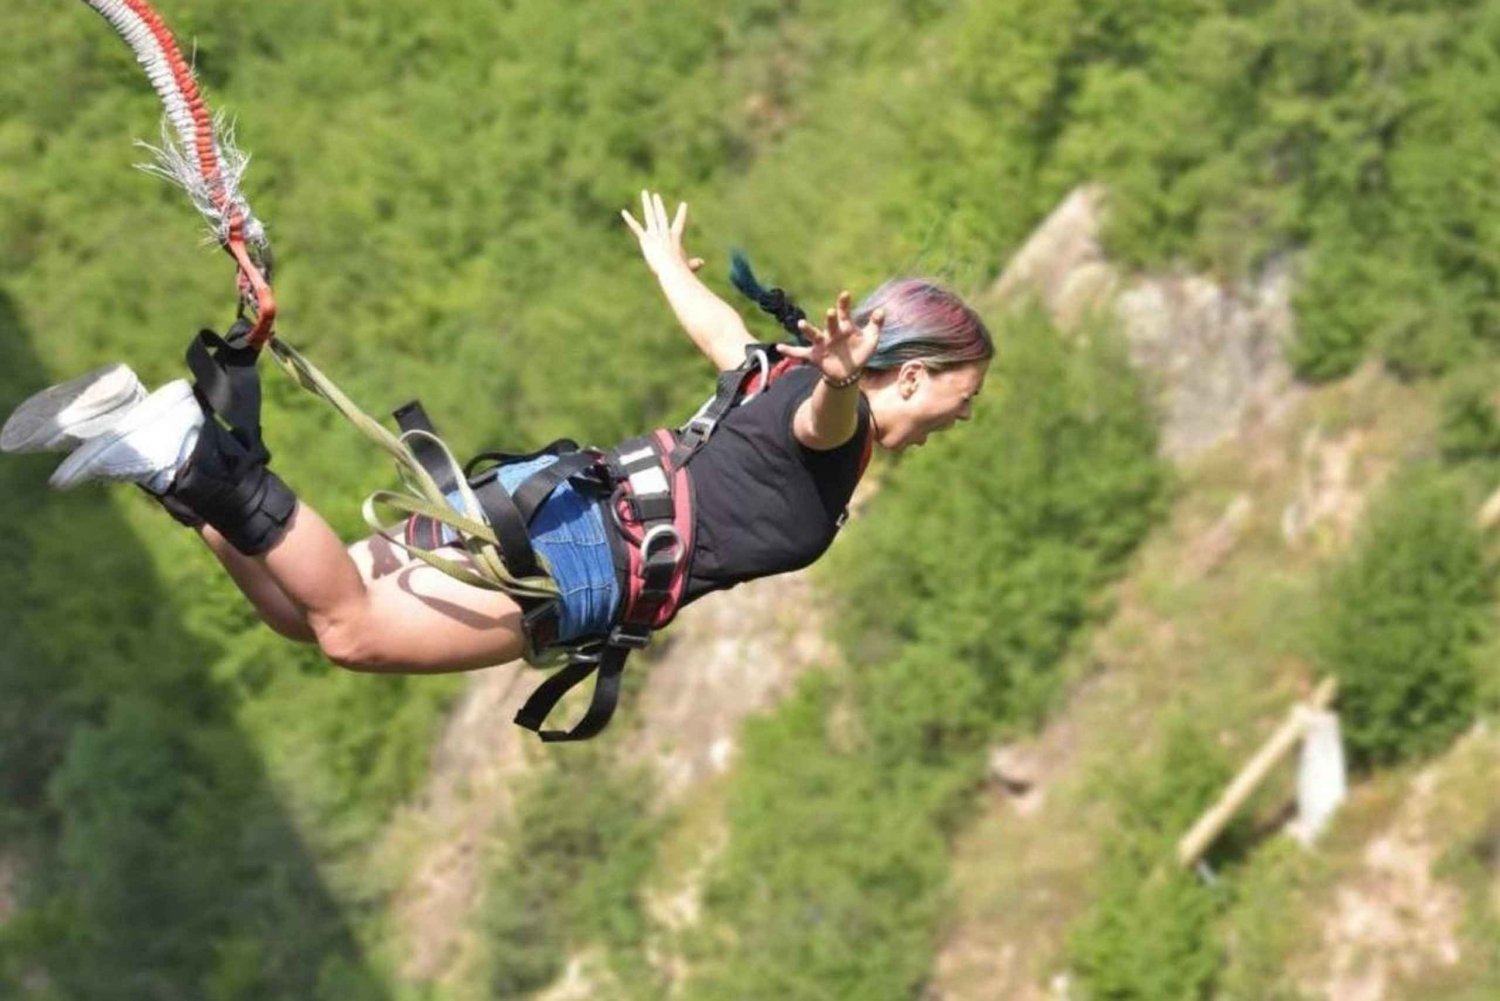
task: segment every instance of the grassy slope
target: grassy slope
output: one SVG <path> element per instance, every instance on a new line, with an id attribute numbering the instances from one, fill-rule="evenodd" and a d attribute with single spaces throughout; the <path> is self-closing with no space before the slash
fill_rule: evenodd
<path id="1" fill-rule="evenodd" d="M 1143 548 L 1136 567 L 1118 589 L 1116 612 L 1073 668 L 1080 679 L 1069 701 L 1032 745 L 1042 762 L 1043 792 L 1023 808 L 997 789 L 985 793 L 983 815 L 956 845 L 955 885 L 961 888 L 937 974 L 938 987 L 955 1000 L 1025 996 L 1064 969 L 1065 934 L 1092 899 L 1091 874 L 1113 825 L 1100 786 L 1144 774 L 1167 717 L 1183 713 L 1218 737 L 1233 760 L 1246 759 L 1313 679 L 1307 634 L 1320 575 L 1343 546 L 1346 534 L 1328 522 L 1294 545 L 1284 539 L 1281 516 L 1308 478 L 1310 442 L 1353 447 L 1347 502 L 1368 494 L 1399 463 L 1433 451 L 1431 390 L 1410 388 L 1367 369 L 1347 381 L 1310 392 L 1282 428 L 1255 440 L 1228 444 L 1181 470 L 1180 491 L 1170 520 Z M 1235 945 L 1227 982 L 1239 997 L 1270 997 L 1298 982 L 1315 985 L 1330 975 L 1329 951 L 1319 938 L 1337 891 L 1371 878 L 1361 860 L 1410 794 L 1415 769 L 1384 774 L 1356 786 L 1352 801 L 1317 854 L 1284 851 L 1271 836 L 1290 793 L 1291 767 L 1283 766 L 1252 806 L 1253 825 L 1269 839 L 1231 864 L 1241 905 L 1230 908 L 1225 933 Z M 1494 813 L 1484 804 L 1492 777 L 1472 764 L 1495 756 L 1495 739 L 1480 737 L 1456 751 L 1422 812 L 1422 830 L 1446 878 L 1464 886 L 1472 917 L 1461 932 L 1462 964 L 1444 973 L 1445 997 L 1480 997 L 1496 986 L 1492 937 L 1496 915 L 1494 868 L 1475 862 L 1475 846 L 1494 836 Z M 1207 563 L 1208 535 L 1237 497 L 1253 505 L 1230 551 Z M 1420 997 L 1413 973 L 1410 984 L 1387 997 Z"/>

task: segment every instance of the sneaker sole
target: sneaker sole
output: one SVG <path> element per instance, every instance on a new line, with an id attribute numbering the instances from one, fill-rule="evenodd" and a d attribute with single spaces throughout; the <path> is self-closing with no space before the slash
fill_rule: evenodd
<path id="1" fill-rule="evenodd" d="M 25 400 L 12 414 L 0 431 L 0 451 L 15 453 L 45 451 L 71 447 L 90 434 L 91 424 L 97 427 L 102 418 L 145 397 L 144 388 L 133 371 L 122 363 L 100 368 L 69 381 L 46 389 Z"/>
<path id="2" fill-rule="evenodd" d="M 49 479 L 49 485 L 56 489 L 69 490 L 80 483 L 95 479 L 112 479 L 92 476 L 89 469 L 98 457 L 187 400 L 198 406 L 190 384 L 182 379 L 163 387 L 128 412 L 118 425 L 99 435 L 85 441 L 57 468 Z"/>

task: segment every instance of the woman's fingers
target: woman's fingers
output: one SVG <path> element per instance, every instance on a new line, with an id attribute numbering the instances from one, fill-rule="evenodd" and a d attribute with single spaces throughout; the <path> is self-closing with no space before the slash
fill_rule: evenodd
<path id="1" fill-rule="evenodd" d="M 622 209 L 620 214 L 627 225 L 638 239 L 645 239 L 645 233 L 640 223 L 638 223 L 628 210 Z"/>
<path id="2" fill-rule="evenodd" d="M 782 355 L 804 361 L 810 360 L 812 356 L 813 350 L 811 347 L 786 344 L 778 344 L 777 349 Z"/>
<path id="3" fill-rule="evenodd" d="M 798 320 L 798 328 L 808 339 L 813 344 L 818 344 L 826 338 L 826 333 L 805 319 Z"/>
<path id="4" fill-rule="evenodd" d="M 669 218 L 662 195 L 644 188 L 640 193 L 642 215 L 640 222 L 632 226 L 633 231 L 646 233 L 655 236 L 670 236 L 679 241 L 685 231 L 688 214 L 687 202 L 680 202 L 673 216 Z M 621 213 L 628 216 L 628 212 Z"/>

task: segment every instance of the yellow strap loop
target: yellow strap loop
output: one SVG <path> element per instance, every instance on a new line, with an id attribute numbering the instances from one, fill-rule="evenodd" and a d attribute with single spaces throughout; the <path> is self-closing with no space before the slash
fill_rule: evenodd
<path id="1" fill-rule="evenodd" d="M 525 599 L 554 599 L 559 592 L 544 559 L 538 554 L 544 573 L 517 579 L 505 566 L 496 535 L 483 518 L 482 510 L 456 459 L 441 440 L 425 431 L 411 431 L 398 436 L 365 413 L 306 357 L 278 337 L 269 343 L 273 358 L 303 388 L 326 401 L 369 439 L 386 451 L 395 461 L 405 492 L 382 490 L 368 496 L 362 506 L 362 516 L 371 529 L 418 560 L 463 583 Z M 380 517 L 381 510 L 427 517 L 454 530 L 472 559 L 472 567 L 444 557 L 432 551 L 408 544 L 384 527 L 389 521 Z M 462 511 L 456 510 L 406 442 L 413 437 L 423 437 L 438 444 L 458 484 Z"/>

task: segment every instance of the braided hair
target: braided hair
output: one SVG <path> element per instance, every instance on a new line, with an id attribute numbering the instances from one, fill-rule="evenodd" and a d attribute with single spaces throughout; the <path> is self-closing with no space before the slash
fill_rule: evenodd
<path id="1" fill-rule="evenodd" d="M 731 252 L 730 281 L 741 293 L 756 302 L 760 309 L 769 314 L 800 344 L 808 343 L 799 326 L 800 322 L 806 319 L 806 314 L 782 288 L 764 288 L 757 279 L 745 254 L 737 249 Z"/>

